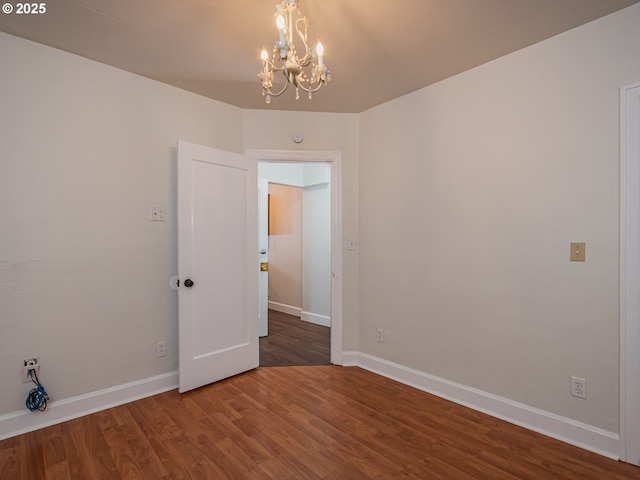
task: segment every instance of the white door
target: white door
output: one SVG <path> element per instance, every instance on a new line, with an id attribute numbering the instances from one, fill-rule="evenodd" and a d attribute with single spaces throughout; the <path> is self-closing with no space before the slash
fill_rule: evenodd
<path id="1" fill-rule="evenodd" d="M 268 224 L 269 220 L 268 216 L 269 212 L 268 205 L 268 179 L 258 179 L 258 244 L 260 265 L 259 280 L 259 304 L 258 308 L 259 314 L 259 336 L 263 337 L 268 335 Z"/>
<path id="2" fill-rule="evenodd" d="M 178 225 L 179 327 L 179 391 L 184 392 L 257 367 L 259 363 L 258 332 L 258 309 L 257 160 L 241 155 L 180 141 L 178 145 Z"/>

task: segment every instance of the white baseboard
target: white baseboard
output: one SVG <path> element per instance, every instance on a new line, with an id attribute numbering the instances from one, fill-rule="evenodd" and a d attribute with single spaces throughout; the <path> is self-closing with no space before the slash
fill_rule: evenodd
<path id="1" fill-rule="evenodd" d="M 331 317 L 312 313 L 304 311 L 302 311 L 300 316 L 301 320 L 311 323 L 327 327 L 331 327 Z"/>
<path id="2" fill-rule="evenodd" d="M 291 315 L 298 317 L 301 317 L 302 309 L 297 307 L 295 307 L 288 305 L 270 301 L 268 303 L 268 308 L 272 310 Z"/>
<path id="3" fill-rule="evenodd" d="M 342 353 L 342 366 L 356 366 L 495 417 L 613 459 L 619 460 L 619 435 L 517 402 L 453 382 L 376 357 L 359 352 L 347 351 Z M 177 388 L 178 372 L 169 373 L 50 403 L 45 412 L 20 411 L 0 416 L 0 440 L 39 429 Z"/>
<path id="4" fill-rule="evenodd" d="M 20 411 L 0 416 L 0 440 L 18 435 L 63 422 L 133 401 L 175 389 L 178 385 L 178 371 L 165 374 L 117 386 L 112 387 L 62 400 L 49 403 L 46 410 L 41 412 Z"/>
<path id="5" fill-rule="evenodd" d="M 357 366 L 383 376 L 495 417 L 545 435 L 616 460 L 619 460 L 619 435 L 564 417 L 495 395 L 441 378 L 363 353 L 352 352 L 343 352 L 343 366 Z"/>

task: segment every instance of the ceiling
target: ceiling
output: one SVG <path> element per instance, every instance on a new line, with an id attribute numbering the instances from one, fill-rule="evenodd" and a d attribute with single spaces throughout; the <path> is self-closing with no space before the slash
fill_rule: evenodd
<path id="1" fill-rule="evenodd" d="M 325 47 L 325 62 L 331 70 L 332 81 L 309 100 L 304 94 L 296 102 L 292 88 L 266 106 L 257 74 L 261 68 L 260 51 L 263 45 L 270 49 L 277 36 L 274 18 L 276 0 L 53 0 L 46 3 L 47 13 L 34 15 L 1 14 L 0 31 L 48 45 L 246 109 L 259 109 L 357 113 L 636 3 L 640 0 L 303 0 L 299 1 L 309 20 L 309 40 L 320 39 Z"/>

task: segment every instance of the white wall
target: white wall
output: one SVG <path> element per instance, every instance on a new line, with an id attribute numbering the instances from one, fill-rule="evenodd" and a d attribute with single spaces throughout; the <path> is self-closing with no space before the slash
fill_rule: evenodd
<path id="1" fill-rule="evenodd" d="M 303 275 L 302 281 L 303 287 L 303 310 L 301 319 L 322 325 L 330 326 L 331 316 L 331 184 L 323 182 L 305 187 L 303 191 L 302 203 L 303 211 L 302 235 L 303 243 L 302 253 Z M 315 167 L 329 167 L 326 165 L 315 165 Z"/>
<path id="2" fill-rule="evenodd" d="M 360 351 L 612 432 L 618 431 L 618 88 L 640 80 L 640 4 L 365 112 L 360 117 L 359 275 Z M 584 400 L 569 396 L 570 374 L 587 378 L 588 398 Z M 587 263 L 569 263 L 569 242 L 586 241 Z M 385 328 L 385 343 L 376 343 L 376 328 Z"/>
<path id="3" fill-rule="evenodd" d="M 177 139 L 181 139 L 238 152 L 242 151 L 242 110 L 73 55 L 0 33 L 0 218 L 0 414 L 22 410 L 29 385 L 21 383 L 22 359 L 36 355 L 41 363 L 41 378 L 53 401 L 177 370 L 177 297 L 167 281 L 176 271 L 175 179 Z M 167 207 L 168 222 L 149 222 L 150 208 L 155 205 Z M 167 339 L 167 357 L 155 358 L 155 342 Z"/>

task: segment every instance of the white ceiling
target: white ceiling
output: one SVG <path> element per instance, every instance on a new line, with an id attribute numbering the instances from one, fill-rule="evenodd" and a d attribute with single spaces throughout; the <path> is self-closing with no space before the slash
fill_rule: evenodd
<path id="1" fill-rule="evenodd" d="M 274 18 L 276 0 L 51 0 L 46 3 L 47 13 L 39 15 L 0 14 L 0 30 L 92 59 L 240 107 L 329 112 L 359 112 L 598 18 L 640 1 L 634 0 L 300 0 L 309 20 L 309 39 L 321 39 L 325 47 L 325 62 L 331 68 L 332 81 L 310 100 L 303 94 L 297 102 L 292 89 L 266 106 L 257 74 L 261 67 L 260 52 L 263 45 L 270 49 L 277 36 Z"/>

